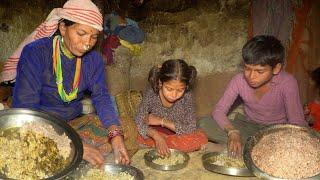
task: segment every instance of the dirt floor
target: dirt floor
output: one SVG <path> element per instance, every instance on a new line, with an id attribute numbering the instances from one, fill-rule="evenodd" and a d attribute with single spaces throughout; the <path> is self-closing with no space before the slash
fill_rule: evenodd
<path id="1" fill-rule="evenodd" d="M 147 166 L 146 165 L 144 161 L 144 154 L 150 149 L 141 149 L 133 156 L 131 165 L 135 167 L 140 169 L 144 174 L 145 180 L 201 180 L 255 180 L 259 178 L 253 177 L 239 177 L 223 175 L 215 173 L 208 171 L 203 167 L 201 159 L 202 155 L 206 152 L 201 151 L 197 151 L 192 153 L 189 153 L 190 157 L 190 160 L 187 166 L 183 169 L 176 171 L 161 171 L 153 169 Z"/>

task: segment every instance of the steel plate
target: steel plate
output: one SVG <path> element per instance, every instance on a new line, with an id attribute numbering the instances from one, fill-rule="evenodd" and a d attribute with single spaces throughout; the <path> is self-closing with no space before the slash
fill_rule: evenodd
<path id="1" fill-rule="evenodd" d="M 213 164 L 213 158 L 221 154 L 220 152 L 209 152 L 211 153 L 207 153 L 202 156 L 202 161 L 204 168 L 210 171 L 217 173 L 234 176 L 244 176 L 248 177 L 250 176 L 254 176 L 249 169 L 245 168 L 228 167 L 222 166 L 217 165 Z"/>
<path id="2" fill-rule="evenodd" d="M 129 166 L 117 164 L 105 163 L 102 168 L 104 171 L 112 174 L 116 174 L 121 172 L 125 172 L 133 176 L 133 180 L 144 180 L 144 176 L 142 171 L 139 169 L 133 166 Z M 83 176 L 92 168 L 94 168 L 87 162 L 83 161 L 79 166 L 67 179 L 74 180 L 80 179 Z"/>
<path id="3" fill-rule="evenodd" d="M 70 159 L 69 163 L 62 171 L 58 172 L 49 178 L 46 179 L 62 179 L 68 175 L 71 171 L 78 167 L 78 166 L 82 160 L 83 153 L 83 149 L 82 142 L 80 138 L 76 132 L 63 120 L 59 119 L 58 118 L 47 114 L 43 112 L 35 111 L 29 109 L 11 108 L 13 109 L 1 110 L 0 113 L 0 131 L 3 131 L 7 129 L 13 128 L 20 127 L 27 123 L 34 121 L 41 121 L 50 125 L 54 128 L 57 133 L 61 135 L 61 134 L 65 133 L 71 141 L 71 153 L 69 159 Z M 0 179 L 7 179 L 5 175 L 0 174 Z"/>
<path id="4" fill-rule="evenodd" d="M 180 164 L 172 165 L 160 165 L 153 162 L 153 160 L 160 158 L 161 158 L 155 149 L 153 149 L 144 154 L 145 163 L 146 165 L 154 169 L 166 171 L 172 171 L 181 169 L 187 166 L 188 162 L 190 159 L 189 155 L 187 153 L 173 149 L 170 149 L 171 155 L 176 154 L 181 154 L 184 158 L 184 162 Z"/>

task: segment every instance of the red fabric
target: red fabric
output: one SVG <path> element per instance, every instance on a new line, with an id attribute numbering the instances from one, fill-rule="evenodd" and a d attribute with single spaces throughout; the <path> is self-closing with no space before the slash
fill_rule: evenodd
<path id="1" fill-rule="evenodd" d="M 314 129 L 318 131 L 320 131 L 320 104 L 316 103 L 317 102 L 311 102 L 313 103 L 309 103 L 310 114 L 314 119 L 314 123 L 312 127 Z"/>
<path id="2" fill-rule="evenodd" d="M 163 133 L 167 135 L 174 135 L 175 133 L 175 132 L 163 127 L 159 126 L 151 126 L 151 127 L 159 132 Z"/>
<path id="3" fill-rule="evenodd" d="M 194 132 L 189 134 L 178 135 L 174 134 L 175 135 L 169 135 L 158 131 L 160 135 L 164 137 L 169 148 L 174 149 L 176 149 L 185 152 L 192 152 L 201 149 L 202 146 L 208 143 L 208 139 L 206 135 L 203 130 L 198 130 Z M 145 145 L 149 147 L 155 147 L 155 143 L 153 139 L 149 138 L 145 139 L 140 135 L 139 137 L 138 135 L 138 143 L 141 144 Z"/>
<path id="4" fill-rule="evenodd" d="M 119 46 L 121 45 L 120 42 L 119 38 L 115 35 L 110 35 L 103 41 L 102 45 L 103 49 L 102 48 L 103 57 L 105 60 L 107 65 L 113 64 L 114 63 L 113 58 L 113 49 L 115 49 Z"/>

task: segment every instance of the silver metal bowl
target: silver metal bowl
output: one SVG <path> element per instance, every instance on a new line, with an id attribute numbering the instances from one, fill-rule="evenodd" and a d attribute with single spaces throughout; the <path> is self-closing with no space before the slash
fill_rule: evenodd
<path id="1" fill-rule="evenodd" d="M 259 178 L 263 179 L 272 180 L 284 180 L 281 178 L 275 177 L 266 173 L 257 167 L 254 163 L 251 157 L 251 153 L 253 148 L 260 140 L 260 139 L 266 135 L 276 132 L 290 129 L 299 132 L 300 131 L 306 132 L 311 136 L 316 137 L 320 139 L 320 134 L 310 128 L 287 124 L 277 124 L 279 125 L 275 125 L 269 126 L 259 131 L 253 136 L 249 137 L 246 142 L 244 148 L 244 161 L 249 170 L 252 171 L 253 174 Z M 312 177 L 306 178 L 304 179 L 313 180 L 319 180 L 320 178 L 320 173 L 317 175 Z"/>
<path id="2" fill-rule="evenodd" d="M 186 153 L 178 150 L 172 149 L 170 149 L 171 155 L 177 154 L 181 154 L 184 158 L 184 162 L 180 164 L 172 165 L 160 165 L 153 162 L 153 160 L 160 158 L 162 157 L 157 153 L 156 149 L 153 149 L 144 154 L 145 163 L 146 165 L 154 169 L 166 171 L 172 171 L 181 169 L 187 166 L 188 162 L 190 159 L 189 155 Z"/>
<path id="3" fill-rule="evenodd" d="M 107 172 L 115 174 L 122 172 L 126 172 L 130 174 L 130 175 L 134 177 L 134 180 L 143 180 L 144 178 L 144 176 L 141 170 L 137 169 L 136 167 L 123 165 L 115 164 L 110 164 L 106 163 L 104 166 L 104 170 Z"/>
<path id="4" fill-rule="evenodd" d="M 222 153 L 220 152 L 211 152 L 204 154 L 202 157 L 202 161 L 204 168 L 210 171 L 217 173 L 234 176 L 243 176 L 247 177 L 254 176 L 249 169 L 245 168 L 229 167 L 222 166 L 213 164 L 215 160 L 214 161 L 214 157 L 216 157 Z"/>
<path id="5" fill-rule="evenodd" d="M 78 166 L 82 160 L 83 153 L 83 149 L 82 142 L 80 138 L 76 132 L 63 120 L 39 111 L 34 111 L 29 109 L 15 108 L 4 110 L 0 110 L 0 132 L 8 129 L 13 128 L 20 127 L 27 123 L 34 121 L 40 121 L 48 124 L 52 126 L 59 135 L 65 133 L 71 141 L 71 151 L 69 159 L 69 163 L 61 171 L 57 172 L 52 176 L 46 179 L 62 179 L 68 175 L 71 171 L 78 167 Z M 7 179 L 6 175 L 0 174 L 0 179 Z"/>
<path id="6" fill-rule="evenodd" d="M 133 166 L 129 166 L 117 164 L 105 163 L 102 168 L 103 168 L 104 171 L 113 174 L 117 174 L 121 172 L 125 172 L 133 176 L 133 180 L 144 180 L 144 176 L 142 171 L 137 168 Z M 69 175 L 67 179 L 74 180 L 80 179 L 82 177 L 92 168 L 94 168 L 90 164 L 84 161 L 83 161 L 75 171 L 70 175 Z"/>

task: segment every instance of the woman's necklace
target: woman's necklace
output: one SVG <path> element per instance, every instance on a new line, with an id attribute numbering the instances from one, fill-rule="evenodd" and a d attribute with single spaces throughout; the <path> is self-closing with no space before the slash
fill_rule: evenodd
<path id="1" fill-rule="evenodd" d="M 67 94 L 63 86 L 63 77 L 61 61 L 61 56 L 60 52 L 62 44 L 61 41 L 61 37 L 59 36 L 55 36 L 53 42 L 53 65 L 54 73 L 56 77 L 56 81 L 58 92 L 60 96 L 61 99 L 65 102 L 69 102 L 77 98 L 78 86 L 80 81 L 81 63 L 81 58 L 77 57 L 76 67 L 73 84 L 72 89 L 69 94 Z"/>

